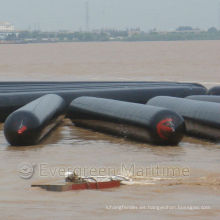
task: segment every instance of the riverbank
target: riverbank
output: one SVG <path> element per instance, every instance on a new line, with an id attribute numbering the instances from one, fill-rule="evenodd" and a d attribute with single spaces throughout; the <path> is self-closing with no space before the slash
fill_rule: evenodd
<path id="1" fill-rule="evenodd" d="M 214 28 L 211 28 L 205 31 L 199 30 L 180 30 L 163 32 L 155 31 L 145 32 L 137 29 L 133 30 L 103 30 L 87 32 L 72 32 L 64 31 L 54 32 L 32 31 L 21 31 L 17 33 L 10 33 L 6 35 L 0 40 L 0 44 L 15 44 L 38 43 L 46 43 L 69 42 L 88 42 L 123 41 L 178 41 L 201 40 L 220 40 L 220 31 Z"/>

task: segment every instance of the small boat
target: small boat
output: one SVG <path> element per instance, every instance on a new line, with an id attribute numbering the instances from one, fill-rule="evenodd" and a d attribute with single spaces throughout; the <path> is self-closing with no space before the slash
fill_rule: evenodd
<path id="1" fill-rule="evenodd" d="M 121 176 L 98 176 L 92 177 L 94 176 L 86 177 L 81 177 L 72 172 L 69 172 L 65 173 L 65 181 L 61 181 L 53 183 L 35 184 L 30 185 L 33 187 L 39 187 L 48 191 L 55 191 L 60 192 L 64 191 L 77 190 L 97 190 L 113 188 L 118 187 L 121 185 L 122 181 L 128 181 L 130 180 L 125 177 Z"/>

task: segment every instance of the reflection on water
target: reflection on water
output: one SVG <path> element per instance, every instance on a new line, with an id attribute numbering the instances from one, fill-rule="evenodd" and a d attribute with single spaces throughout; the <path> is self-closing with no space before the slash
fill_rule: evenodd
<path id="1" fill-rule="evenodd" d="M 207 219 L 211 217 L 218 219 L 220 215 L 220 189 L 219 169 L 220 159 L 220 144 L 197 139 L 186 136 L 178 146 L 153 146 L 81 128 L 74 127 L 70 120 L 66 120 L 37 146 L 25 147 L 10 147 L 4 137 L 3 124 L 0 125 L 0 207 L 1 217 L 5 219 L 9 216 L 14 219 L 35 219 L 73 219 L 73 217 L 80 219 L 113 219 L 134 219 L 138 217 L 143 220 L 147 214 L 148 219 L 160 217 L 162 213 L 164 219 L 183 217 L 199 219 L 203 217 Z M 219 59 L 220 45 L 218 41 L 206 42 L 157 42 L 135 43 L 84 43 L 40 45 L 2 45 L 0 52 L 0 78 L 6 80 L 26 79 L 51 80 L 110 80 L 130 79 L 141 80 L 164 80 L 205 81 L 211 86 L 213 81 L 218 82 L 220 69 Z M 158 166 L 166 168 L 189 168 L 190 176 L 131 176 L 133 180 L 131 185 L 109 190 L 55 193 L 29 188 L 32 182 L 63 178 L 57 174 L 44 177 L 39 175 L 40 164 L 45 164 L 48 172 L 57 168 L 113 168 L 120 169 L 123 164 L 128 168 L 134 165 L 138 169 L 154 168 Z M 106 209 L 106 205 L 135 205 L 136 203 L 143 205 L 209 205 L 213 209 L 191 211 L 171 210 L 156 211 L 148 210 L 127 210 L 119 211 Z M 36 166 L 36 171 L 32 179 L 24 180 L 18 176 L 17 167 L 23 162 L 27 162 Z M 22 57 L 17 55 L 22 53 Z"/>

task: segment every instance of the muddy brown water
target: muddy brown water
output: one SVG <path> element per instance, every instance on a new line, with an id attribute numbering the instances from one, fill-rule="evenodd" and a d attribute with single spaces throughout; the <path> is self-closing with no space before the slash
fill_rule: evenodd
<path id="1" fill-rule="evenodd" d="M 219 219 L 220 215 L 220 144 L 188 137 L 183 139 L 179 146 L 169 147 L 154 146 L 123 139 L 85 129 L 74 127 L 70 120 L 66 120 L 42 142 L 36 146 L 18 148 L 9 146 L 4 136 L 2 123 L 0 130 L 0 219 L 121 219 L 177 219 L 190 218 L 199 219 Z M 189 41 L 185 42 L 96 43 L 31 44 L 27 45 L 0 45 L 0 80 L 23 80 L 27 81 L 34 80 L 131 80 L 155 80 L 200 82 L 209 87 L 220 84 L 220 41 Z M 63 179 L 63 171 L 67 171 L 68 169 L 87 174 L 110 174 L 121 171 L 133 178 L 133 184 L 114 189 L 93 191 L 49 192 L 36 188 L 30 188 L 31 183 Z M 28 179 L 21 178 L 19 171 L 24 162 L 35 166 L 35 172 L 32 178 Z M 172 169 L 176 169 L 173 176 Z"/>

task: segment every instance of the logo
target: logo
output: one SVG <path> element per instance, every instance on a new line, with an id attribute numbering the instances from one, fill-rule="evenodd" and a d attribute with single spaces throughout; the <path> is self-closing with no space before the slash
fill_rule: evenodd
<path id="1" fill-rule="evenodd" d="M 157 132 L 160 138 L 165 139 L 163 140 L 168 140 L 168 137 L 167 136 L 175 131 L 175 127 L 173 121 L 174 120 L 170 118 L 166 118 L 168 119 L 165 119 L 161 121 L 157 124 Z"/>
<path id="2" fill-rule="evenodd" d="M 33 176 L 34 172 L 34 165 L 31 164 L 26 162 L 22 162 L 24 163 L 19 164 L 18 169 L 17 169 L 19 177 L 21 177 L 23 179 L 29 179 Z"/>

